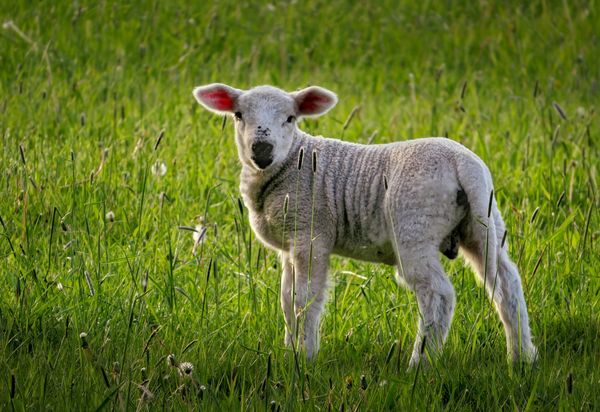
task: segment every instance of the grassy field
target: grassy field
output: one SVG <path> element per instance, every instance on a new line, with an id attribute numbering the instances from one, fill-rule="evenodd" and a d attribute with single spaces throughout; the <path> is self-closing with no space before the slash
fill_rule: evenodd
<path id="1" fill-rule="evenodd" d="M 107 410 L 117 409 L 314 410 L 579 410 L 600 409 L 600 194 L 599 178 L 600 160 L 600 5 L 595 1 L 549 1 L 507 4 L 503 2 L 378 2 L 286 1 L 249 5 L 234 0 L 196 2 L 16 1 L 0 2 L 0 280 L 0 410 Z M 392 268 L 337 258 L 332 261 L 330 300 L 322 324 L 322 350 L 315 362 L 297 361 L 283 345 L 283 322 L 278 299 L 280 267 L 275 253 L 262 247 L 251 231 L 238 195 L 239 166 L 230 123 L 201 109 L 190 94 L 194 86 L 216 81 L 242 88 L 267 83 L 291 90 L 317 83 L 338 93 L 341 103 L 323 119 L 304 121 L 304 130 L 349 141 L 378 143 L 435 135 L 459 141 L 479 154 L 492 170 L 499 204 L 508 226 L 510 250 L 521 271 L 534 336 L 541 355 L 535 367 L 510 367 L 506 362 L 504 332 L 493 308 L 462 259 L 443 261 L 457 291 L 457 310 L 443 356 L 431 368 L 406 371 L 419 312 L 412 294 L 394 284 Z M 180 376 L 177 362 L 193 364 L 192 374 Z M 195 242 L 193 226 L 207 229 L 201 242 Z"/>

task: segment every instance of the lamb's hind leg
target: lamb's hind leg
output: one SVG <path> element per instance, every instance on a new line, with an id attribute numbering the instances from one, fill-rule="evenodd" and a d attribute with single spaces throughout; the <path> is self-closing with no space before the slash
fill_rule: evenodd
<path id="1" fill-rule="evenodd" d="M 537 350 L 532 342 L 527 310 L 520 278 L 516 266 L 510 259 L 506 250 L 507 246 L 501 244 L 505 229 L 499 212 L 494 203 L 492 216 L 486 220 L 488 225 L 473 218 L 466 238 L 461 242 L 462 251 L 470 262 L 476 274 L 484 284 L 488 294 L 492 299 L 505 329 L 508 355 L 512 362 L 521 359 L 530 362 L 536 359 Z"/>
<path id="2" fill-rule="evenodd" d="M 438 251 L 434 248 L 426 248 L 399 252 L 398 279 L 410 288 L 416 294 L 420 315 L 417 335 L 410 362 L 410 367 L 414 367 L 427 356 L 436 356 L 441 350 L 448 333 L 452 320 L 455 304 L 455 292 L 442 267 L 438 258 Z"/>

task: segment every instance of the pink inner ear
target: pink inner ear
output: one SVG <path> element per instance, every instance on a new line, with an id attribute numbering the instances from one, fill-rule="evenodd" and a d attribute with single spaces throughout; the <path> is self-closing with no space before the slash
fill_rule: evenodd
<path id="1" fill-rule="evenodd" d="M 234 106 L 234 101 L 227 91 L 222 89 L 213 90 L 204 92 L 200 94 L 201 99 L 207 103 L 210 107 L 220 111 L 232 111 Z"/>
<path id="2" fill-rule="evenodd" d="M 321 111 L 323 106 L 330 102 L 330 99 L 325 95 L 320 94 L 313 92 L 308 92 L 304 97 L 302 101 L 299 106 L 300 113 L 306 114 L 317 113 Z"/>

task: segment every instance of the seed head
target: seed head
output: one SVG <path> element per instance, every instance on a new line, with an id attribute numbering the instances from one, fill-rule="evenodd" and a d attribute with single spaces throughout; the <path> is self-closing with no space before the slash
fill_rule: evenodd
<path id="1" fill-rule="evenodd" d="M 567 120 L 566 114 L 565 113 L 561 107 L 557 102 L 553 102 L 553 106 L 559 115 L 563 120 Z"/>
<path id="2" fill-rule="evenodd" d="M 89 347 L 87 340 L 87 333 L 83 332 L 81 332 L 79 336 L 80 336 L 80 341 L 82 350 L 83 349 L 88 349 Z"/>
<path id="3" fill-rule="evenodd" d="M 360 378 L 360 386 L 362 390 L 366 390 L 368 386 L 367 382 L 366 377 L 365 375 L 361 375 Z"/>
<path id="4" fill-rule="evenodd" d="M 90 292 L 90 296 L 94 296 L 95 295 L 95 291 L 92 283 L 91 278 L 88 271 L 84 271 L 84 276 Z"/>
<path id="5" fill-rule="evenodd" d="M 352 388 L 353 384 L 353 380 L 352 376 L 347 376 L 345 379 L 346 389 L 350 390 Z"/>
<path id="6" fill-rule="evenodd" d="M 178 368 L 180 376 L 186 377 L 190 377 L 192 376 L 193 368 L 193 364 L 189 362 L 182 362 L 179 366 L 179 368 Z"/>
<path id="7" fill-rule="evenodd" d="M 169 365 L 169 366 L 177 368 L 179 367 L 179 363 L 176 358 L 174 354 L 169 354 L 167 357 L 167 361 Z"/>
<path id="8" fill-rule="evenodd" d="M 167 167 L 165 163 L 159 160 L 158 160 L 152 165 L 151 170 L 152 174 L 156 176 L 161 177 L 165 175 L 167 171 Z"/>
<path id="9" fill-rule="evenodd" d="M 157 150 L 159 145 L 160 145 L 162 139 L 163 139 L 165 131 L 166 130 L 162 129 L 159 134 L 159 136 L 158 136 L 154 146 L 154 151 L 156 151 Z"/>
<path id="10" fill-rule="evenodd" d="M 284 205 L 283 207 L 284 211 L 284 215 L 287 215 L 289 202 L 289 194 L 286 194 L 285 198 L 284 199 Z"/>
<path id="11" fill-rule="evenodd" d="M 195 226 L 195 230 L 193 232 L 193 238 L 196 244 L 201 243 L 203 242 L 207 228 L 201 224 L 199 224 Z"/>
<path id="12" fill-rule="evenodd" d="M 198 246 L 204 242 L 205 236 L 207 229 L 204 225 L 200 224 L 199 224 L 195 226 L 193 233 L 194 245 L 193 244 L 192 255 L 196 257 L 196 253 Z"/>
<path id="13" fill-rule="evenodd" d="M 301 147 L 299 153 L 298 162 L 297 167 L 299 171 L 302 167 L 304 152 L 304 147 Z"/>
<path id="14" fill-rule="evenodd" d="M 146 270 L 144 275 L 142 278 L 141 283 L 144 294 L 147 290 L 148 282 L 148 270 Z"/>

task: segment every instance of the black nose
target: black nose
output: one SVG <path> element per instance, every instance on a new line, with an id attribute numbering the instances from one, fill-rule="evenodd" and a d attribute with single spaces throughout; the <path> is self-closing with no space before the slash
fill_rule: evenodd
<path id="1" fill-rule="evenodd" d="M 273 146 L 269 143 L 260 141 L 252 144 L 252 159 L 259 168 L 263 169 L 270 165 L 273 161 L 272 154 Z"/>

